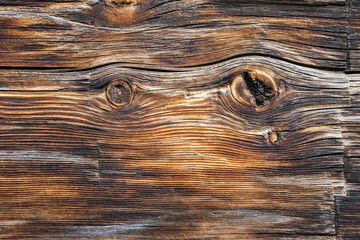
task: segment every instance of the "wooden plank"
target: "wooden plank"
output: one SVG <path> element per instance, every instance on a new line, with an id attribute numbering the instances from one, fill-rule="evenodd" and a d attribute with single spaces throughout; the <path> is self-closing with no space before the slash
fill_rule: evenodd
<path id="1" fill-rule="evenodd" d="M 141 66 L 171 66 L 175 67 L 197 66 L 245 55 L 266 55 L 305 65 L 329 69 L 345 69 L 347 56 L 347 18 L 348 10 L 344 1 L 283 1 L 276 4 L 263 2 L 246 3 L 242 1 L 192 1 L 134 1 L 127 5 L 116 4 L 105 1 L 89 1 L 61 3 L 57 2 L 41 1 L 39 7 L 28 6 L 25 1 L 16 1 L 25 4 L 14 6 L 7 1 L 0 5 L 1 46 L 0 55 L 0 66 L 29 68 L 31 67 L 84 68 L 119 62 L 137 64 Z"/>
<path id="2" fill-rule="evenodd" d="M 345 196 L 343 169 L 344 142 L 340 125 L 342 117 L 340 109 L 351 106 L 345 73 L 313 69 L 266 57 L 241 57 L 208 66 L 162 70 L 139 69 L 119 64 L 83 71 L 39 71 L 3 70 L 0 76 L 17 76 L 8 85 L 4 84 L 0 92 L 0 147 L 1 163 L 0 174 L 2 238 L 17 237 L 62 238 L 187 239 L 241 239 L 245 238 L 282 239 L 336 239 L 336 211 L 335 198 Z M 277 93 L 266 106 L 248 106 L 244 95 L 233 87 L 235 82 L 247 77 L 252 77 L 256 72 L 258 80 L 273 89 Z M 135 92 L 127 106 L 116 106 L 111 103 L 117 99 L 105 94 L 110 85 L 126 80 Z M 48 81 L 54 88 L 44 92 Z M 244 104 L 240 103 L 238 97 L 244 97 Z"/>
<path id="3" fill-rule="evenodd" d="M 338 199 L 337 203 L 339 211 L 339 233 L 340 239 L 356 239 L 359 237 L 360 233 L 359 227 L 360 221 L 359 207 L 360 207 L 359 195 L 360 195 L 358 191 L 349 191 L 348 197 L 343 197 Z"/>
<path id="4" fill-rule="evenodd" d="M 347 71 L 351 72 L 355 72 L 360 70 L 360 15 L 360 2 L 357 0 L 350 0 L 349 3 L 349 31 L 348 35 L 349 47 L 348 60 L 347 67 Z"/>
<path id="5" fill-rule="evenodd" d="M 359 130 L 360 120 L 359 116 L 360 112 L 360 103 L 359 99 L 360 89 L 360 74 L 349 74 L 348 76 L 351 106 L 351 108 L 343 109 L 342 111 L 343 127 L 343 131 L 345 147 L 344 172 L 345 179 L 347 183 L 346 186 L 346 196 L 339 197 L 337 200 L 338 210 L 338 220 L 339 234 L 342 239 L 357 239 L 360 235 L 360 182 L 359 178 L 360 168 L 360 153 L 359 149 L 360 145 L 360 132 Z"/>
<path id="6" fill-rule="evenodd" d="M 360 153 L 359 110 L 360 76 L 358 72 L 358 1 L 332 0 L 229 1 L 207 0 L 196 1 L 100 0 L 0 0 L 0 239 L 322 239 L 360 239 L 360 184 L 359 179 Z"/>

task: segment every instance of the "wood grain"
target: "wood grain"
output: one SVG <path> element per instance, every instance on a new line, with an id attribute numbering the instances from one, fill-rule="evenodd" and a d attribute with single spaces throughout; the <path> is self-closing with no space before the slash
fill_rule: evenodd
<path id="1" fill-rule="evenodd" d="M 355 0 L 350 0 L 348 6 L 349 25 L 348 36 L 348 49 L 349 47 L 348 56 L 347 71 L 350 72 L 358 72 L 360 69 L 360 36 L 360 23 L 359 25 L 360 17 L 360 2 Z"/>
<path id="2" fill-rule="evenodd" d="M 41 1 L 34 7 L 26 1 L 17 1 L 20 5 L 0 5 L 2 33 L 0 37 L 3 48 L 0 52 L 0 65 L 7 67 L 40 67 L 82 68 L 120 62 L 156 66 L 197 66 L 245 55 L 253 54 L 270 56 L 322 68 L 346 69 L 348 10 L 344 1 L 296 1 L 284 1 L 280 4 L 236 1 L 150 1 L 139 1 L 139 3 L 127 6 L 112 5 L 102 1 L 85 1 L 61 3 L 57 2 Z"/>
<path id="3" fill-rule="evenodd" d="M 349 15 L 350 4 L 344 0 L 274 1 L 126 1 L 84 1 L 64 0 L 50 1 L 0 0 L 0 239 L 356 239 L 360 238 L 359 125 L 359 109 L 360 77 L 354 52 L 357 48 L 351 32 L 358 22 Z"/>

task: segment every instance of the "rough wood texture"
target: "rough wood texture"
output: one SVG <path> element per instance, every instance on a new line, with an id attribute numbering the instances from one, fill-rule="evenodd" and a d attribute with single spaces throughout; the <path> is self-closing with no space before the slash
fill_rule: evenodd
<path id="1" fill-rule="evenodd" d="M 295 1 L 269 2 L 254 1 L 250 4 L 245 1 L 198 1 L 138 0 L 127 6 L 121 6 L 121 0 L 107 1 L 65 1 L 66 3 L 43 1 L 38 3 L 25 1 L 14 1 L 15 6 L 7 5 L 9 1 L 5 1 L 1 10 L 2 41 L 3 49 L 0 53 L 0 65 L 12 67 L 76 67 L 81 68 L 119 62 L 136 64 L 141 66 L 148 65 L 159 67 L 174 66 L 196 66 L 244 55 L 254 54 L 270 56 L 317 67 L 341 69 L 346 68 L 347 46 L 347 20 L 348 8 L 344 1 Z"/>
<path id="2" fill-rule="evenodd" d="M 360 99 L 360 73 L 356 53 L 359 49 L 356 34 L 358 25 L 357 10 L 358 1 L 330 0 L 235 1 L 107 0 L 60 0 L 54 1 L 0 0 L 0 239 L 318 239 L 360 239 Z"/>
<path id="3" fill-rule="evenodd" d="M 360 71 L 360 1 L 356 0 L 349 0 L 349 4 L 348 2 L 349 8 L 348 13 L 349 19 L 348 42 L 348 46 L 349 50 L 348 55 L 348 59 L 347 70 L 350 72 L 356 72 Z"/>

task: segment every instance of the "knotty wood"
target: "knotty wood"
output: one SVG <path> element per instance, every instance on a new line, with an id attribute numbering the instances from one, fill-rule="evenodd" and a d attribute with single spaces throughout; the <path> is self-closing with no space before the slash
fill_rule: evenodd
<path id="1" fill-rule="evenodd" d="M 317 1 L 168 1 L 0 1 L 0 238 L 51 239 L 303 239 L 356 239 L 360 237 L 359 168 L 359 76 L 353 52 L 357 50 L 357 43 L 351 32 L 358 22 L 350 14 L 357 9 L 342 0 Z M 262 92 L 261 88 L 267 89 L 268 98 L 253 96 Z"/>

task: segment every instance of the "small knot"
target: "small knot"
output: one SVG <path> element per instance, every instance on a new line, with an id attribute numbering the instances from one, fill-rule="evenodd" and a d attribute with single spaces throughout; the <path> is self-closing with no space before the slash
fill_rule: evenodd
<path id="1" fill-rule="evenodd" d="M 117 81 L 108 85 L 106 92 L 107 100 L 108 98 L 109 102 L 118 107 L 121 106 L 125 106 L 131 102 L 132 97 L 133 93 L 132 89 L 128 83 L 124 81 Z"/>
<path id="2" fill-rule="evenodd" d="M 274 145 L 278 145 L 279 143 L 279 134 L 275 131 L 269 130 L 271 131 L 269 131 L 264 134 L 264 138 L 266 139 L 269 144 Z"/>

